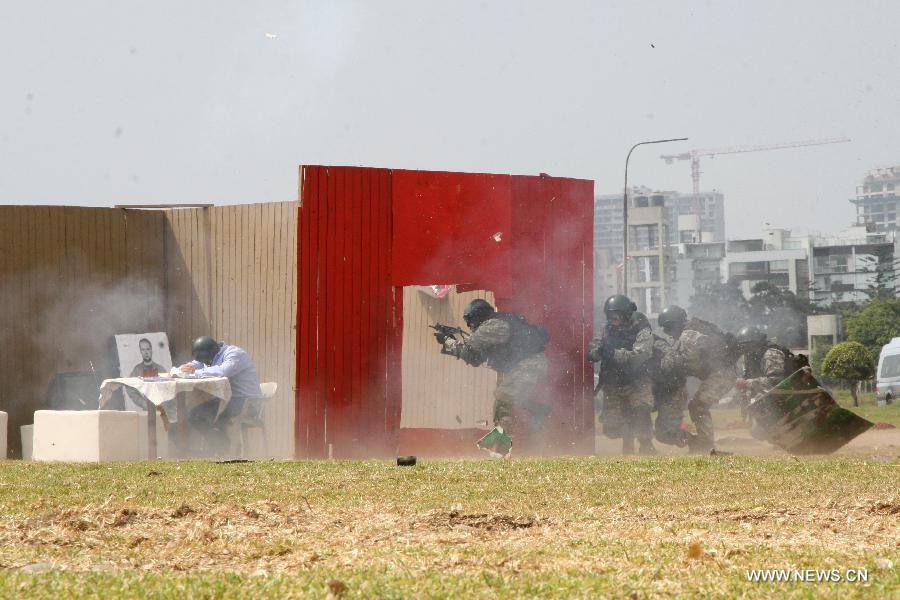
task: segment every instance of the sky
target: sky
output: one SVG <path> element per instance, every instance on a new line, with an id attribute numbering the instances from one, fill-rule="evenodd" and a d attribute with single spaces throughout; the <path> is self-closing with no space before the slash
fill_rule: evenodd
<path id="1" fill-rule="evenodd" d="M 657 189 L 691 190 L 690 162 L 664 163 L 660 153 L 848 136 L 850 143 L 721 156 L 701 161 L 701 187 L 725 193 L 727 237 L 757 237 L 765 225 L 834 233 L 856 219 L 850 199 L 866 170 L 900 163 L 900 53 L 895 32 L 900 2 L 766 1 L 743 2 L 529 1 L 195 1 L 1 0 L 0 11 L 0 203 L 102 206 L 153 203 L 246 203 L 296 199 L 299 164 L 324 164 L 565 176 L 595 180 L 596 193 L 621 193 L 625 155 L 632 144 L 649 139 L 688 136 L 688 142 L 638 148 L 630 161 L 629 182 Z"/>

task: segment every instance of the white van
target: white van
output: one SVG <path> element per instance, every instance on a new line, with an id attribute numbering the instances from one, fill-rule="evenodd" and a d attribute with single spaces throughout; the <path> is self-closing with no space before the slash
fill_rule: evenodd
<path id="1" fill-rule="evenodd" d="M 879 357 L 877 369 L 876 394 L 877 401 L 890 404 L 896 398 L 900 397 L 900 337 L 895 337 L 887 344 L 882 347 Z"/>

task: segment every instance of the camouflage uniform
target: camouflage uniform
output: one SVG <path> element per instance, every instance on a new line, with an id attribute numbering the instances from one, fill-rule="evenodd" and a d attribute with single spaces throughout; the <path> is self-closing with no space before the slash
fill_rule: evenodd
<path id="1" fill-rule="evenodd" d="M 714 430 L 710 411 L 710 407 L 727 394 L 734 384 L 735 380 L 734 360 L 730 358 L 723 339 L 690 328 L 690 321 L 670 351 L 662 357 L 661 366 L 664 372 L 696 377 L 702 381 L 700 386 L 688 404 L 688 410 L 697 430 L 697 437 L 695 449 L 702 450 L 714 448 Z"/>
<path id="2" fill-rule="evenodd" d="M 657 411 L 657 416 L 655 422 L 655 431 L 656 439 L 662 443 L 683 447 L 687 445 L 689 434 L 682 429 L 683 414 L 686 407 L 685 378 L 679 374 L 663 372 L 660 364 L 663 356 L 671 350 L 674 343 L 670 337 L 654 334 L 653 355 L 653 389 L 654 405 Z"/>
<path id="3" fill-rule="evenodd" d="M 545 379 L 548 369 L 548 362 L 543 351 L 524 355 L 511 345 L 512 327 L 511 323 L 500 315 L 489 318 L 479 325 L 469 337 L 463 340 L 447 339 L 442 346 L 447 353 L 456 355 L 470 365 L 479 366 L 484 362 L 500 374 L 498 384 L 494 391 L 494 423 L 510 434 L 515 431 L 516 423 L 515 415 L 518 409 L 536 410 L 538 406 L 546 413 L 550 409 L 533 398 L 537 386 Z"/>
<path id="4" fill-rule="evenodd" d="M 749 353 L 741 356 L 738 367 L 738 371 L 748 383 L 748 389 L 753 397 L 774 387 L 784 379 L 786 375 L 791 375 L 785 373 L 785 355 L 783 351 L 775 347 L 767 347 L 761 358 L 758 353 Z"/>
<path id="5" fill-rule="evenodd" d="M 600 377 L 604 398 L 601 416 L 604 435 L 610 438 L 623 438 L 626 444 L 635 437 L 645 446 L 652 447 L 652 430 L 651 415 L 653 400 L 650 377 L 647 368 L 653 352 L 653 336 L 646 316 L 634 312 L 631 322 L 624 327 L 614 328 L 607 324 L 601 337 L 594 338 L 588 347 L 588 359 L 592 362 L 602 361 L 600 368 Z M 602 351 L 605 344 L 610 344 L 613 349 L 608 359 L 603 359 Z"/>
<path id="6" fill-rule="evenodd" d="M 746 390 L 742 390 L 740 406 L 742 421 L 747 422 L 751 421 L 748 409 L 751 399 L 773 388 L 786 377 L 785 369 L 786 357 L 783 351 L 775 347 L 766 347 L 761 357 L 759 352 L 752 352 L 742 355 L 738 361 L 737 370 L 746 381 L 748 385 Z"/>

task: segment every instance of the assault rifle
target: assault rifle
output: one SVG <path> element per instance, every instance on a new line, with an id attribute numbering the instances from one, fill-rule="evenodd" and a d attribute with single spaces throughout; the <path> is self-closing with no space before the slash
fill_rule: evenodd
<path id="1" fill-rule="evenodd" d="M 456 339 L 457 335 L 468 338 L 469 334 L 461 328 L 438 323 L 428 326 L 446 337 Z"/>
<path id="2" fill-rule="evenodd" d="M 456 340 L 458 335 L 461 338 L 469 337 L 469 333 L 458 327 L 451 326 L 439 323 L 428 326 L 437 332 L 435 336 L 439 343 L 444 344 L 440 337 L 447 338 L 451 338 Z M 441 353 L 458 357 L 456 354 L 446 351 L 442 346 Z"/>

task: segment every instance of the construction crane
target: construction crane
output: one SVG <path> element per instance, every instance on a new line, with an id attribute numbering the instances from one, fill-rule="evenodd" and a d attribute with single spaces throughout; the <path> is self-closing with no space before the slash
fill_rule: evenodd
<path id="1" fill-rule="evenodd" d="M 707 149 L 695 149 L 684 153 L 659 156 L 669 164 L 676 160 L 691 160 L 691 166 L 694 197 L 698 196 L 700 191 L 700 158 L 705 156 L 712 157 L 722 154 L 729 154 L 777 150 L 791 148 L 850 142 L 850 138 L 835 138 L 753 146 L 742 146 Z"/>

